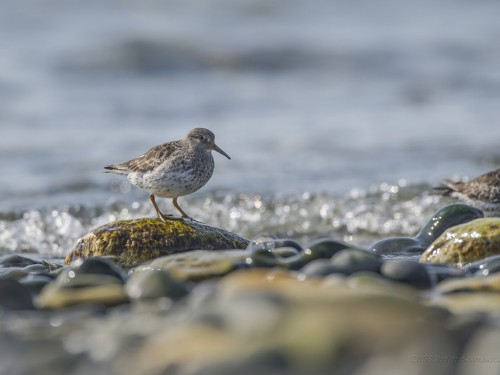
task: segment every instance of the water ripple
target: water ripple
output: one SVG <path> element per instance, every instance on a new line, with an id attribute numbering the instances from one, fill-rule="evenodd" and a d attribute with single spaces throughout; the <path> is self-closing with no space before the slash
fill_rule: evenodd
<path id="1" fill-rule="evenodd" d="M 305 242 L 322 237 L 331 237 L 358 244 L 366 245 L 377 239 L 394 235 L 414 235 L 441 205 L 442 198 L 427 194 L 427 187 L 415 186 L 406 187 L 403 182 L 397 185 L 384 183 L 366 190 L 354 189 L 343 195 L 305 192 L 299 195 L 279 195 L 263 196 L 256 194 L 225 194 L 215 193 L 209 197 L 191 197 L 181 198 L 181 204 L 190 215 L 203 222 L 230 230 L 252 239 L 263 232 L 280 237 L 291 237 Z M 100 208 L 83 207 L 46 210 L 32 210 L 24 212 L 20 217 L 0 220 L 0 251 L 26 251 L 61 256 L 67 252 L 81 236 L 95 227 L 115 220 L 154 216 L 154 211 L 148 201 L 141 202 L 115 202 Z M 159 204 L 165 212 L 173 212 L 168 200 L 159 200 Z"/>

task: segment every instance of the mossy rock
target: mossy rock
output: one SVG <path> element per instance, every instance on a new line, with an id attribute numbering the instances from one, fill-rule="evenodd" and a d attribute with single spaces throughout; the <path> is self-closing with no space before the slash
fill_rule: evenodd
<path id="1" fill-rule="evenodd" d="M 469 263 L 494 255 L 500 254 L 500 218 L 481 218 L 450 228 L 446 231 L 433 242 L 422 255 L 420 259 L 421 262 L 438 263 L 445 263 L 454 265 L 461 267 Z"/>
<path id="2" fill-rule="evenodd" d="M 466 223 L 472 220 L 484 217 L 483 211 L 471 206 L 457 203 L 446 206 L 437 211 L 415 237 L 397 237 L 389 238 L 378 241 L 370 246 L 369 250 L 377 254 L 384 255 L 397 255 L 401 254 L 405 255 L 418 253 L 422 254 L 430 245 L 434 241 L 449 228 L 458 225 Z"/>
<path id="3" fill-rule="evenodd" d="M 238 249 L 244 249 L 249 244 L 247 240 L 233 233 L 197 222 L 184 220 L 175 220 L 164 222 L 160 219 L 144 218 L 140 219 L 117 221 L 103 225 L 81 238 L 65 259 L 66 265 L 78 258 L 86 258 L 94 256 L 114 256 L 121 265 L 128 266 L 133 266 L 161 256 L 197 249 L 215 250 Z"/>

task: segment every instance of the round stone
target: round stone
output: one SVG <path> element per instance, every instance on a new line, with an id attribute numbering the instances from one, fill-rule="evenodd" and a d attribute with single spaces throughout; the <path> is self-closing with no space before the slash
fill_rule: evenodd
<path id="1" fill-rule="evenodd" d="M 177 300 L 185 296 L 188 292 L 185 286 L 170 276 L 167 271 L 155 270 L 147 270 L 149 271 L 135 272 L 126 284 L 125 289 L 130 299 L 135 300 L 148 300 L 166 297 L 173 300 Z"/>
<path id="2" fill-rule="evenodd" d="M 462 267 L 469 263 L 474 262 L 487 257 L 500 254 L 500 218 L 481 218 L 450 228 L 434 241 L 421 256 L 420 261 L 432 263 L 443 263 L 450 264 Z"/>
<path id="3" fill-rule="evenodd" d="M 319 259 L 311 262 L 306 265 L 299 271 L 308 277 L 324 277 L 336 273 L 340 273 L 339 268 L 333 265 L 330 260 L 324 259 Z"/>
<path id="4" fill-rule="evenodd" d="M 105 275 L 109 276 L 114 277 L 123 282 L 123 283 L 127 280 L 127 276 L 123 269 L 116 265 L 112 260 L 105 257 L 94 257 L 83 260 L 78 266 L 78 264 L 73 268 L 75 273 L 80 274 L 86 274 Z"/>
<path id="5" fill-rule="evenodd" d="M 197 222 L 184 220 L 172 220 L 165 222 L 159 219 L 143 218 L 139 219 L 118 221 L 106 224 L 92 231 L 79 240 L 74 249 L 70 251 L 65 260 L 66 265 L 78 258 L 86 258 L 96 256 L 116 256 L 119 264 L 126 266 L 136 266 L 149 260 L 163 256 L 198 249 L 214 250 L 233 249 L 245 249 L 249 241 L 233 233 Z"/>
<path id="6" fill-rule="evenodd" d="M 331 259 L 331 264 L 335 267 L 342 273 L 346 275 L 349 275 L 356 272 L 365 271 L 378 273 L 382 264 L 382 259 L 377 255 L 364 250 L 354 249 L 344 249 L 335 254 Z"/>
<path id="7" fill-rule="evenodd" d="M 384 239 L 374 243 L 369 247 L 369 251 L 383 255 L 399 255 L 422 254 L 429 245 L 435 240 L 447 229 L 456 225 L 465 223 L 484 216 L 481 211 L 473 207 L 463 204 L 451 204 L 438 210 L 415 237 L 396 237 Z"/>
<path id="8" fill-rule="evenodd" d="M 413 260 L 403 259 L 392 259 L 384 261 L 381 267 L 381 274 L 389 279 L 408 284 L 418 289 L 426 289 L 431 288 L 434 284 L 432 277 L 423 264 Z"/>

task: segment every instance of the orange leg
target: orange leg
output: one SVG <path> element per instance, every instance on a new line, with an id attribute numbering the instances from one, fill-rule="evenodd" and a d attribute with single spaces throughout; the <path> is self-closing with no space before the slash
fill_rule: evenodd
<path id="1" fill-rule="evenodd" d="M 185 213 L 178 204 L 177 201 L 177 197 L 175 198 L 173 198 L 173 204 L 177 210 L 181 213 L 182 217 L 188 219 L 193 220 L 190 216 Z"/>
<path id="2" fill-rule="evenodd" d="M 160 210 L 157 205 L 155 199 L 155 197 L 152 193 L 149 197 L 151 202 L 153 205 L 159 218 L 162 220 L 166 222 L 168 220 L 180 220 L 179 218 L 175 218 L 171 215 L 164 215 Z"/>

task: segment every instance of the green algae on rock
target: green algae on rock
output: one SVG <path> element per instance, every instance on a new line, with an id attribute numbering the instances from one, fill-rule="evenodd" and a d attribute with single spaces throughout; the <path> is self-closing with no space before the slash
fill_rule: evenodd
<path id="1" fill-rule="evenodd" d="M 500 254 L 500 218 L 481 218 L 450 228 L 446 231 L 432 243 L 422 255 L 420 259 L 421 262 L 452 264 L 461 267 L 469 263 L 494 255 Z"/>
<path id="2" fill-rule="evenodd" d="M 378 241 L 370 246 L 369 250 L 377 254 L 386 255 L 407 254 L 416 253 L 420 254 L 447 229 L 456 225 L 463 224 L 475 219 L 485 217 L 482 211 L 471 206 L 457 203 L 446 206 L 437 211 L 433 216 L 415 237 L 397 237 L 389 238 Z"/>
<path id="3" fill-rule="evenodd" d="M 233 233 L 197 222 L 184 220 L 173 220 L 165 222 L 155 218 L 141 218 L 141 219 L 117 221 L 103 225 L 89 233 L 79 240 L 75 247 L 67 256 L 65 260 L 66 264 L 78 258 L 87 258 L 93 256 L 116 256 L 119 263 L 123 265 L 133 266 L 161 256 L 197 249 L 219 250 L 228 249 L 244 249 L 248 244 L 247 240 Z"/>

